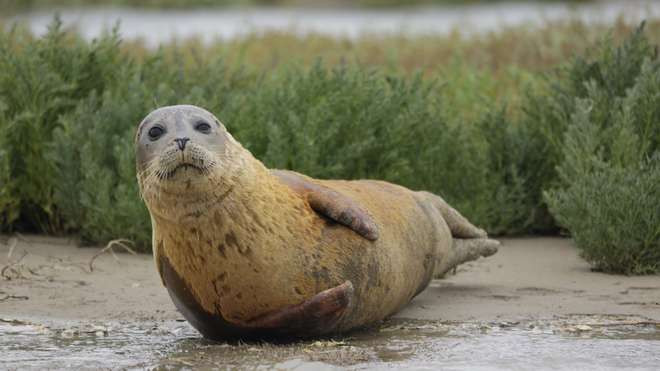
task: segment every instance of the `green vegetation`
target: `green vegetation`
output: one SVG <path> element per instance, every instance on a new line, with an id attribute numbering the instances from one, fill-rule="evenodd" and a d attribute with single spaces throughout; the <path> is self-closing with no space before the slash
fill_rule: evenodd
<path id="1" fill-rule="evenodd" d="M 542 98 L 543 116 L 549 117 L 549 133 L 560 154 L 557 186 L 546 194 L 546 198 L 556 219 L 569 230 L 586 258 L 598 269 L 624 273 L 650 273 L 660 271 L 660 65 L 656 48 L 650 45 L 639 30 L 623 46 L 616 48 L 605 42 L 600 57 L 594 61 L 578 60 L 571 65 L 553 93 Z"/>
<path id="2" fill-rule="evenodd" d="M 270 167 L 289 168 L 322 178 L 377 178 L 439 193 L 476 223 L 495 234 L 556 233 L 561 229 L 570 232 L 584 255 L 597 269 L 631 274 L 660 272 L 660 64 L 653 45 L 660 23 L 649 23 L 646 32 L 617 23 L 603 40 L 603 29 L 574 22 L 550 24 L 539 30 L 518 28 L 469 39 L 456 35 L 413 38 L 367 36 L 357 41 L 274 33 L 204 46 L 193 40 L 175 43 L 153 52 L 134 42 L 120 42 L 117 30 L 88 43 L 55 22 L 46 36 L 36 39 L 19 27 L 0 33 L 0 230 L 80 235 L 87 243 L 103 243 L 116 238 L 130 238 L 144 251 L 150 248 L 149 217 L 139 197 L 135 176 L 133 141 L 136 125 L 150 110 L 163 105 L 188 103 L 202 106 L 217 114 L 237 139 Z"/>

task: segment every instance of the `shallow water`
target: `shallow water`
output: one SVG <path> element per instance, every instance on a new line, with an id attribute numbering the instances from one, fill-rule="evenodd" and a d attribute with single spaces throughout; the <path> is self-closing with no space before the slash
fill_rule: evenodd
<path id="1" fill-rule="evenodd" d="M 125 8 L 73 8 L 57 10 L 42 10 L 19 15 L 11 19 L 25 23 L 37 34 L 44 33 L 58 11 L 66 25 L 75 25 L 83 36 L 89 39 L 97 37 L 102 30 L 111 28 L 120 21 L 122 36 L 129 39 L 140 38 L 152 47 L 175 38 L 199 37 L 204 43 L 219 38 L 232 38 L 251 33 L 271 30 L 290 31 L 302 34 L 313 33 L 354 38 L 364 33 L 373 34 L 399 33 L 408 34 L 446 33 L 455 30 L 465 33 L 491 31 L 507 26 L 526 24 L 538 24 L 544 21 L 574 17 L 589 22 L 611 22 L 621 15 L 631 23 L 660 14 L 660 2 L 649 0 L 591 2 L 579 5 L 550 2 L 499 2 L 492 4 L 375 9 L 274 8 L 264 7 L 242 8 L 223 8 L 188 10 L 141 10 Z"/>
<path id="2" fill-rule="evenodd" d="M 657 369 L 660 364 L 660 324 L 645 321 L 638 318 L 590 316 L 576 316 L 542 321 L 479 323 L 451 323 L 431 321 L 390 320 L 375 328 L 332 339 L 312 340 L 290 344 L 267 344 L 261 343 L 233 344 L 217 343 L 204 340 L 185 322 L 118 322 L 98 324 L 78 324 L 69 322 L 0 320 L 0 368 L 19 369 L 67 368 L 178 369 L 182 368 L 238 366 L 261 369 L 332 369 L 336 368 L 363 369 L 454 369 L 486 370 L 511 369 L 596 369 L 600 370 L 637 369 Z"/>

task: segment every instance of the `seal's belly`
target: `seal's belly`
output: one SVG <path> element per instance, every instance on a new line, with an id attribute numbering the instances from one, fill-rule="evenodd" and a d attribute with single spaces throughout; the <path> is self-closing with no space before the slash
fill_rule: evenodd
<path id="1" fill-rule="evenodd" d="M 164 238 L 159 244 L 160 254 L 167 259 L 173 270 L 182 278 L 195 300 L 205 312 L 218 315 L 230 322 L 244 322 L 287 306 L 297 304 L 321 291 L 337 285 L 342 282 L 320 286 L 308 279 L 306 268 L 311 258 L 307 246 L 312 246 L 315 235 L 314 230 L 305 238 L 298 239 L 299 243 L 292 243 L 290 237 L 284 238 L 274 231 L 266 236 L 261 236 L 257 239 L 241 238 L 237 236 L 249 234 L 234 229 L 226 230 L 218 225 L 208 226 L 183 233 L 179 230 L 165 231 L 158 234 Z M 249 228 L 254 228 L 253 224 L 241 223 Z M 319 220 L 318 231 L 323 223 Z"/>
<path id="2" fill-rule="evenodd" d="M 237 237 L 247 234 L 223 229 L 218 226 L 207 226 L 186 234 L 176 231 L 165 238 L 160 261 L 161 274 L 170 294 L 178 308 L 194 327 L 209 338 L 266 336 L 270 334 L 305 336 L 345 330 L 381 320 L 399 310 L 427 285 L 433 274 L 438 248 L 452 241 L 442 240 L 442 218 L 420 205 L 410 190 L 392 197 L 398 190 L 378 185 L 355 189 L 351 181 L 342 191 L 359 199 L 378 223 L 381 233 L 379 240 L 369 241 L 344 226 L 316 217 L 308 220 L 305 236 L 283 236 L 270 232 L 260 237 L 261 245 L 255 245 L 251 240 Z M 328 321 L 322 322 L 309 310 L 319 306 L 318 300 L 311 300 L 320 293 L 340 286 L 350 282 L 350 300 L 346 299 L 346 307 L 326 315 Z M 314 320 L 317 327 L 312 331 L 308 326 L 297 326 L 296 318 L 305 323 Z M 258 320 L 274 316 L 280 318 L 266 326 Z M 282 321 L 281 316 L 304 312 L 292 320 Z M 255 227 L 247 221 L 236 225 Z M 278 230 L 288 231 L 285 225 Z M 167 231 L 158 234 L 168 236 Z"/>

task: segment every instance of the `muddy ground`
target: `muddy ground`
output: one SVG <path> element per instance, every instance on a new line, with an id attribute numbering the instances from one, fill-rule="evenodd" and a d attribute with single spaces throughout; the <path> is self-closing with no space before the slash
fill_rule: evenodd
<path id="1" fill-rule="evenodd" d="M 254 367 L 297 369 L 339 366 L 389 368 L 393 365 L 418 367 L 451 366 L 459 369 L 467 366 L 488 369 L 517 366 L 541 367 L 547 363 L 536 364 L 534 354 L 544 350 L 551 365 L 570 368 L 580 364 L 566 356 L 574 352 L 579 360 L 587 346 L 591 355 L 584 365 L 599 365 L 599 369 L 626 367 L 651 369 L 660 362 L 660 276 L 631 277 L 593 272 L 567 238 L 528 238 L 506 239 L 496 256 L 460 266 L 455 275 L 434 282 L 407 307 L 384 324 L 339 338 L 290 345 L 252 344 L 231 345 L 206 342 L 184 322 L 174 307 L 161 283 L 150 255 L 103 254 L 94 260 L 92 272 L 89 263 L 101 248 L 78 248 L 70 240 L 37 236 L 0 237 L 0 339 L 0 349 L 7 357 L 5 364 L 0 356 L 0 368 L 85 367 L 130 368 L 250 365 Z M 474 351 L 470 346 L 493 348 L 476 363 L 469 362 Z M 624 348 L 625 354 L 611 356 Z"/>
<path id="2" fill-rule="evenodd" d="M 588 264 L 579 257 L 570 240 L 554 238 L 503 239 L 503 246 L 495 256 L 461 266 L 456 274 L 442 280 L 436 280 L 406 308 L 395 317 L 399 318 L 453 321 L 543 319 L 565 314 L 622 314 L 643 316 L 660 322 L 660 276 L 629 277 L 592 272 Z M 79 248 L 65 239 L 26 236 L 19 239 L 9 260 L 7 238 L 0 246 L 0 268 L 15 261 L 27 253 L 17 265 L 6 268 L 0 281 L 0 311 L 3 317 L 27 316 L 75 320 L 122 319 L 176 319 L 180 317 L 159 279 L 152 256 L 117 253 L 117 260 L 109 253 L 99 256 L 93 263 L 94 272 L 89 271 L 89 260 L 99 252 L 99 248 Z"/>

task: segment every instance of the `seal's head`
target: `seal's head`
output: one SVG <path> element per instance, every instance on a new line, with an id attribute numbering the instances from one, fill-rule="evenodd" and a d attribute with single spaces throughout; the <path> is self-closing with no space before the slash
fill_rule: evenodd
<path id="1" fill-rule="evenodd" d="M 152 212 L 157 207 L 155 199 L 168 202 L 162 197 L 175 196 L 173 201 L 191 203 L 196 199 L 207 201 L 223 189 L 223 178 L 231 177 L 235 161 L 231 161 L 233 149 L 241 148 L 215 116 L 202 108 L 190 105 L 178 105 L 159 108 L 148 114 L 138 127 L 136 138 L 136 160 L 138 179 L 143 198 Z"/>

